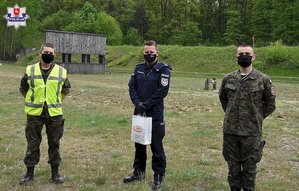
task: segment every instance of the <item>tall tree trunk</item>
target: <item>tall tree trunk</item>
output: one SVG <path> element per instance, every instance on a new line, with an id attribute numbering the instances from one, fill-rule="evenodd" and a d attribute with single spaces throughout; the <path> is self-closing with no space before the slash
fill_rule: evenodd
<path id="1" fill-rule="evenodd" d="M 12 39 L 10 49 L 10 55 L 9 60 L 12 60 L 13 53 L 14 47 L 15 42 L 14 44 L 15 38 L 15 34 L 13 31 L 12 35 Z"/>
<path id="2" fill-rule="evenodd" d="M 4 41 L 3 48 L 2 58 L 5 59 L 6 55 L 6 48 L 7 36 L 7 32 L 8 28 L 6 25 L 5 28 L 4 40 L 3 43 Z"/>

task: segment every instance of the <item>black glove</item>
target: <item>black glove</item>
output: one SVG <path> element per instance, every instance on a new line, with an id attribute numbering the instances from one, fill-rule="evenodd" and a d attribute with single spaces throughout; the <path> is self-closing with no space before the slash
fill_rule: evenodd
<path id="1" fill-rule="evenodd" d="M 145 113 L 146 109 L 146 107 L 142 104 L 144 103 L 140 102 L 136 109 L 137 113 L 141 114 Z"/>

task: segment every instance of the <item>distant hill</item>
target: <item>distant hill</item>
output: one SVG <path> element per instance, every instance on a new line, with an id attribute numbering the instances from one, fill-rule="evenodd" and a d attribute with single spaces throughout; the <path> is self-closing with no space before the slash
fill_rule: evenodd
<path id="1" fill-rule="evenodd" d="M 236 52 L 236 47 L 232 46 L 224 47 L 217 47 L 195 46 L 190 47 L 180 46 L 164 46 L 162 45 L 158 47 L 159 49 L 159 60 L 171 65 L 174 73 L 177 72 L 182 73 L 186 72 L 209 73 L 214 73 L 223 74 L 238 69 L 235 56 Z M 279 46 L 272 46 L 259 48 L 255 48 L 256 60 L 254 63 L 254 67 L 268 75 L 277 76 L 288 76 L 299 77 L 299 47 L 290 47 L 278 45 Z M 114 69 L 133 69 L 136 64 L 143 62 L 142 47 L 130 46 L 107 46 L 107 55 L 106 57 L 109 68 Z"/>
<path id="2" fill-rule="evenodd" d="M 188 75 L 188 74 L 206 77 L 207 76 L 222 76 L 227 73 L 238 69 L 235 56 L 236 52 L 236 47 L 232 46 L 224 47 L 190 46 L 181 46 L 162 45 L 158 46 L 159 52 L 159 59 L 160 61 L 171 65 L 173 70 L 173 74 L 179 74 Z M 259 48 L 255 48 L 256 60 L 254 63 L 254 67 L 270 76 L 299 77 L 299 46 L 291 47 L 279 45 L 271 46 Z M 108 46 L 106 49 L 106 60 L 111 71 L 131 73 L 136 64 L 143 62 L 143 51 L 142 46 Z M 28 64 L 37 62 L 39 60 L 37 52 L 33 52 L 20 59 L 18 63 Z M 72 55 L 72 61 L 80 61 L 82 55 Z M 91 62 L 97 62 L 97 55 L 91 55 Z M 55 60 L 61 60 L 61 54 L 58 53 Z"/>

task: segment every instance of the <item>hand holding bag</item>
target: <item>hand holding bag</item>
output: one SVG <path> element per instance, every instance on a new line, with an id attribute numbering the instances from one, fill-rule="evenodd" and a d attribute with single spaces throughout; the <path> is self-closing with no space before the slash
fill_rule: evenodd
<path id="1" fill-rule="evenodd" d="M 132 142 L 133 141 L 144 145 L 151 144 L 152 132 L 152 117 L 148 117 L 139 115 L 133 115 L 132 118 L 131 137 Z"/>

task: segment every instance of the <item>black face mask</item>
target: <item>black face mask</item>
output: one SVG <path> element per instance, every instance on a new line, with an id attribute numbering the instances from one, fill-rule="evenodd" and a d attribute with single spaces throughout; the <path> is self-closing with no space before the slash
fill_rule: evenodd
<path id="1" fill-rule="evenodd" d="M 153 63 L 156 59 L 157 55 L 156 57 L 156 54 L 146 54 L 145 53 L 144 58 L 147 63 Z"/>
<path id="2" fill-rule="evenodd" d="M 238 62 L 238 63 L 241 67 L 246 68 L 250 66 L 252 62 L 252 56 L 242 55 L 238 57 L 237 56 Z"/>
<path id="3" fill-rule="evenodd" d="M 54 59 L 54 55 L 50 54 L 42 54 L 42 57 L 41 57 L 44 63 L 46 64 L 50 64 Z"/>

